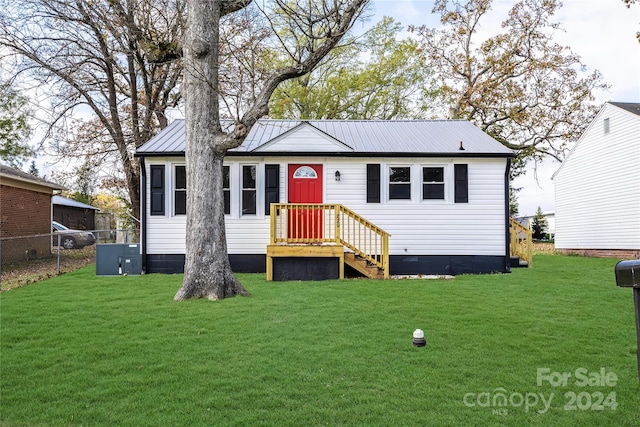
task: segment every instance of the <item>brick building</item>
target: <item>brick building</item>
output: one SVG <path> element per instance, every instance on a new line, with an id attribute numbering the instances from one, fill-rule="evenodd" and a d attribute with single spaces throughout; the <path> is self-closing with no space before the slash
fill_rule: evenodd
<path id="1" fill-rule="evenodd" d="M 4 165 L 0 165 L 0 259 L 2 263 L 51 255 L 51 246 L 52 194 L 64 188 L 56 184 Z"/>

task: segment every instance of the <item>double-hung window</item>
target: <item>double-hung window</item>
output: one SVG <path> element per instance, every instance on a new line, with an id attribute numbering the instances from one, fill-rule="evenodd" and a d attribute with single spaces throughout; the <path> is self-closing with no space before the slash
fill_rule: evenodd
<path id="1" fill-rule="evenodd" d="M 389 199 L 411 199 L 411 167 L 389 167 Z"/>
<path id="2" fill-rule="evenodd" d="M 242 215 L 252 214 L 256 214 L 256 173 L 256 165 L 242 165 Z"/>
<path id="3" fill-rule="evenodd" d="M 174 173 L 174 215 L 182 215 L 186 214 L 186 170 L 185 166 L 175 166 Z"/>
<path id="4" fill-rule="evenodd" d="M 422 196 L 423 200 L 445 200 L 444 167 L 423 167 L 422 172 Z"/>

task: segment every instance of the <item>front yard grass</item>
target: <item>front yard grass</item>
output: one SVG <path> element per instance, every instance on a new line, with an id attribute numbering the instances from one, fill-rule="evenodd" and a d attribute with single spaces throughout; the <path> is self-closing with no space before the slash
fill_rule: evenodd
<path id="1" fill-rule="evenodd" d="M 120 277 L 96 277 L 94 266 L 0 294 L 0 424 L 10 426 L 168 426 L 255 425 L 294 426 L 320 425 L 547 426 L 636 426 L 640 417 L 640 387 L 637 374 L 635 324 L 631 289 L 616 289 L 613 271 L 616 260 L 554 255 L 536 255 L 532 269 L 518 269 L 509 274 L 459 276 L 452 280 L 354 280 L 311 282 L 266 282 L 263 275 L 237 275 L 253 296 L 216 302 L 201 300 L 176 303 L 172 299 L 180 284 L 181 275 L 155 275 Z M 424 329 L 428 344 L 424 349 L 412 347 L 412 334 L 415 328 Z M 566 384 L 558 380 L 567 372 Z"/>

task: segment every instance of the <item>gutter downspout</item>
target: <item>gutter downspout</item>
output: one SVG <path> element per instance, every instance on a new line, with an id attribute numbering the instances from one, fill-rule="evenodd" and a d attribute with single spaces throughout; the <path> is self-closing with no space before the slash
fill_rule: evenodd
<path id="1" fill-rule="evenodd" d="M 146 256 L 147 256 L 146 250 L 147 244 L 147 232 L 146 228 L 147 220 L 146 216 L 147 212 L 146 197 L 146 183 L 147 179 L 145 159 L 141 156 L 140 161 L 141 181 L 140 184 L 140 198 L 141 196 L 140 204 L 141 208 L 140 217 L 141 247 L 142 274 L 146 274 L 147 260 Z"/>
<path id="2" fill-rule="evenodd" d="M 509 179 L 511 164 L 511 158 L 507 158 L 504 181 L 505 195 L 504 200 L 505 198 L 505 273 L 511 273 L 510 258 L 511 260 L 510 251 L 510 179 Z"/>

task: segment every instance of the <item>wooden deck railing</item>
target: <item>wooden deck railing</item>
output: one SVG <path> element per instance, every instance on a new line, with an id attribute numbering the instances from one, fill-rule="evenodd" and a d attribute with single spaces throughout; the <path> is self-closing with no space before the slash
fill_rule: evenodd
<path id="1" fill-rule="evenodd" d="M 529 226 L 524 226 L 512 218 L 510 218 L 510 256 L 516 256 L 528 262 L 528 267 L 532 266 L 533 243 L 532 238 L 532 232 Z"/>
<path id="2" fill-rule="evenodd" d="M 342 245 L 367 261 L 383 270 L 386 279 L 389 274 L 389 234 L 369 221 L 340 204 L 276 204 L 272 203 L 270 213 L 270 244 L 337 244 Z"/>

